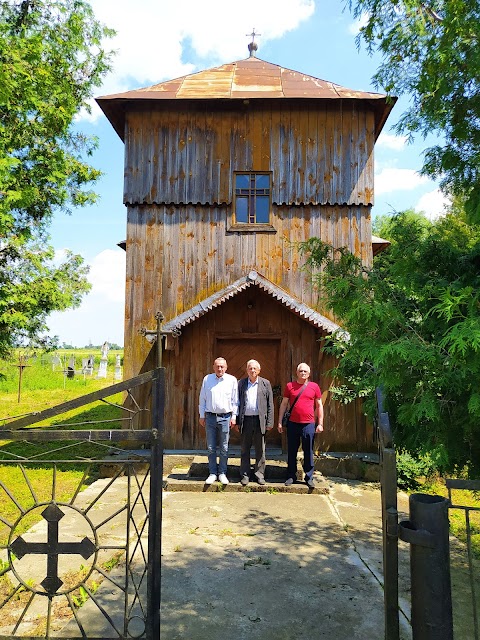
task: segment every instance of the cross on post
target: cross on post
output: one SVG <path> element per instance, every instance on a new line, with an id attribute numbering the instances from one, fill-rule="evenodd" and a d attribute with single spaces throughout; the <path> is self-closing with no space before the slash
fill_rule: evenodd
<path id="1" fill-rule="evenodd" d="M 155 330 L 150 330 L 142 327 L 139 332 L 151 342 L 157 342 L 157 362 L 156 364 L 157 368 L 162 367 L 163 337 L 171 334 L 173 337 L 177 338 L 181 335 L 181 331 L 175 328 L 168 330 L 163 330 L 162 323 L 165 318 L 162 312 L 160 311 L 156 313 L 155 317 L 157 321 L 157 326 Z"/>
<path id="2" fill-rule="evenodd" d="M 78 542 L 59 542 L 59 522 L 65 515 L 56 504 L 50 504 L 41 514 L 48 524 L 47 542 L 43 543 L 35 542 L 28 543 L 20 536 L 10 545 L 10 549 L 20 560 L 24 555 L 32 554 L 47 555 L 47 576 L 41 583 L 48 595 L 52 595 L 56 593 L 63 583 L 58 574 L 58 556 L 62 554 L 71 555 L 81 555 L 86 561 L 96 550 L 96 546 L 88 537 L 84 537 L 82 541 Z"/>
<path id="3" fill-rule="evenodd" d="M 247 37 L 252 37 L 252 40 L 250 44 L 249 42 L 248 48 L 250 53 L 250 57 L 255 57 L 255 51 L 259 50 L 258 49 L 258 45 L 255 42 L 255 36 L 261 36 L 261 34 L 257 33 L 255 33 L 255 28 L 253 28 L 251 34 L 246 34 Z"/>

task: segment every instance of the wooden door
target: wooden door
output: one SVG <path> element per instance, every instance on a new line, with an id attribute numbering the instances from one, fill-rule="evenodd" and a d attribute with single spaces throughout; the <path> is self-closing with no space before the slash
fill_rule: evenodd
<path id="1" fill-rule="evenodd" d="M 255 359 L 260 363 L 261 369 L 260 375 L 269 380 L 274 390 L 274 403 L 275 407 L 274 428 L 267 433 L 266 445 L 282 446 L 282 439 L 276 428 L 278 415 L 278 411 L 281 395 L 282 368 L 283 364 L 281 346 L 281 337 L 259 337 L 246 335 L 245 337 L 225 337 L 217 336 L 216 343 L 215 357 L 224 357 L 227 362 L 229 373 L 239 379 L 246 376 L 246 364 L 251 359 Z M 235 431 L 231 431 L 230 443 L 234 445 L 239 445 L 239 434 Z"/>

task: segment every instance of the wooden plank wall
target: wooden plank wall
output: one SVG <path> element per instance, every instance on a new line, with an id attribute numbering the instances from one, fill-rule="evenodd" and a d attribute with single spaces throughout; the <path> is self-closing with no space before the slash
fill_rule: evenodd
<path id="1" fill-rule="evenodd" d="M 275 204 L 334 204 L 373 205 L 373 173 L 374 113 L 365 102 L 351 100 L 299 102 L 285 100 L 272 102 L 255 100 L 246 105 L 239 101 L 222 107 L 204 103 L 175 105 L 175 111 L 166 105 L 158 104 L 155 110 L 139 110 L 128 112 L 126 121 L 124 202 L 128 204 L 197 204 L 217 204 L 230 203 L 232 199 L 232 171 L 272 171 L 273 181 L 272 199 Z"/>
<path id="2" fill-rule="evenodd" d="M 317 295 L 310 285 L 307 275 L 301 268 L 305 262 L 294 243 L 318 236 L 338 247 L 345 246 L 362 258 L 365 265 L 372 264 L 370 207 L 277 207 L 273 207 L 272 224 L 277 233 L 245 233 L 228 231 L 230 207 L 156 206 L 128 206 L 127 231 L 127 313 L 132 320 L 136 309 L 143 308 L 146 319 L 156 313 L 151 305 L 154 299 L 162 299 L 163 313 L 170 319 L 254 269 L 310 306 L 316 306 Z"/>
<path id="3" fill-rule="evenodd" d="M 165 447 L 170 449 L 205 449 L 204 431 L 198 424 L 198 397 L 204 375 L 211 372 L 214 358 L 221 354 L 214 353 L 215 336 L 228 335 L 242 337 L 248 342 L 248 334 L 244 330 L 248 312 L 250 328 L 265 334 L 285 335 L 286 352 L 281 354 L 282 368 L 275 382 L 280 383 L 282 390 L 285 384 L 294 377 L 297 364 L 305 360 L 312 368 L 311 379 L 319 383 L 322 389 L 328 389 L 330 382 L 325 373 L 333 364 L 332 357 L 322 352 L 322 335 L 317 329 L 294 314 L 267 294 L 256 288 L 250 288 L 231 299 L 201 318 L 184 328 L 175 350 L 165 352 L 163 360 L 166 371 L 167 399 L 165 421 Z M 323 436 L 315 439 L 319 451 L 365 451 L 372 450 L 371 434 L 368 430 L 363 415 L 354 404 L 344 405 L 332 401 L 328 391 L 324 395 L 325 417 L 325 431 Z M 255 318 L 252 326 L 252 309 L 247 307 L 253 303 Z M 152 365 L 154 360 L 153 350 L 149 357 Z M 145 368 L 150 368 L 147 360 Z"/>

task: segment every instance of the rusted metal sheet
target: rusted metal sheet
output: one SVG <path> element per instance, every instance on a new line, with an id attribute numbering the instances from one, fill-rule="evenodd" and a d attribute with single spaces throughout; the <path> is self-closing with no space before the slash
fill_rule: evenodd
<path id="1" fill-rule="evenodd" d="M 129 113 L 127 119 L 124 200 L 126 204 L 198 203 L 209 204 L 231 203 L 232 198 L 232 176 L 234 171 L 271 171 L 273 179 L 272 198 L 275 204 L 371 204 L 373 197 L 373 177 L 374 115 L 353 102 L 314 104 L 274 104 L 268 102 L 251 106 L 243 106 L 239 109 L 207 108 L 164 109 Z"/>
<path id="2" fill-rule="evenodd" d="M 379 135 L 384 123 L 395 103 L 396 98 L 389 99 L 383 94 L 357 91 L 255 58 L 249 58 L 143 88 L 118 94 L 99 97 L 97 101 L 121 138 L 124 139 L 125 123 L 125 113 L 139 103 L 173 100 L 176 102 L 184 100 L 255 100 L 259 98 L 328 100 L 349 99 L 369 103 L 370 107 L 375 113 L 376 126 L 375 137 Z"/>
<path id="3" fill-rule="evenodd" d="M 386 249 L 391 244 L 390 241 L 386 240 L 374 235 L 372 235 L 372 252 L 374 257 Z"/>

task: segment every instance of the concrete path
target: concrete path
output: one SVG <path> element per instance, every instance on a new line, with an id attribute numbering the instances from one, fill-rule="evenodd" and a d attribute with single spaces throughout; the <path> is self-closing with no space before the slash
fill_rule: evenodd
<path id="1" fill-rule="evenodd" d="M 382 540 L 378 489 L 350 481 L 331 480 L 329 495 L 257 493 L 169 493 L 165 494 L 163 530 L 162 617 L 162 640 L 194 640 L 235 638 L 239 640 L 299 640 L 315 638 L 329 638 L 337 640 L 380 640 L 384 638 L 382 578 L 381 574 Z M 408 624 L 402 624 L 402 639 L 411 638 Z"/>
<path id="2" fill-rule="evenodd" d="M 234 482 L 224 491 L 217 485 L 205 491 L 185 491 L 185 479 L 165 479 L 166 485 L 183 490 L 164 491 L 163 514 L 161 640 L 300 640 L 318 638 L 337 640 L 380 640 L 384 639 L 382 572 L 382 537 L 379 487 L 375 484 L 319 476 L 318 488 L 312 492 L 303 484 L 285 489 L 282 479 L 271 479 L 264 488 L 252 483 L 246 489 Z M 112 483 L 107 479 L 98 480 L 79 495 L 79 506 L 90 503 L 104 486 L 109 488 L 92 510 L 93 521 L 102 523 L 125 503 L 126 479 L 121 477 Z M 99 612 L 98 605 L 89 600 L 76 612 L 89 638 L 116 637 L 111 626 Z M 110 581 L 104 580 L 94 596 L 108 614 L 117 630 L 122 628 L 123 600 Z M 100 528 L 103 546 L 117 544 L 126 528 L 123 512 Z M 52 637 L 72 638 L 80 636 L 77 623 L 54 615 L 57 619 Z M 408 618 L 405 575 L 408 570 L 408 549 L 405 544 L 400 551 L 400 570 L 401 606 Z M 35 556 L 25 558 L 30 564 L 25 574 L 37 581 L 45 575 L 45 566 L 36 567 Z M 45 540 L 44 521 L 25 534 L 27 540 Z M 34 601 L 24 621 L 26 626 L 38 625 L 39 617 Z M 126 569 L 121 560 L 108 577 L 121 584 Z M 141 548 L 135 547 L 138 558 L 132 572 L 141 575 L 145 568 Z M 89 533 L 76 528 L 72 520 L 68 539 L 80 538 Z M 410 640 L 411 634 L 407 619 L 402 616 L 402 640 Z M 399 508 L 405 512 L 407 508 L 406 496 L 399 495 Z M 0 626 L 0 634 L 12 625 L 6 618 Z M 140 500 L 138 522 L 144 519 L 145 511 Z M 134 619 L 129 631 L 137 633 Z M 145 595 L 146 579 L 139 590 Z M 141 538 L 146 543 L 146 528 Z M 199 482 L 191 479 L 193 488 Z"/>

